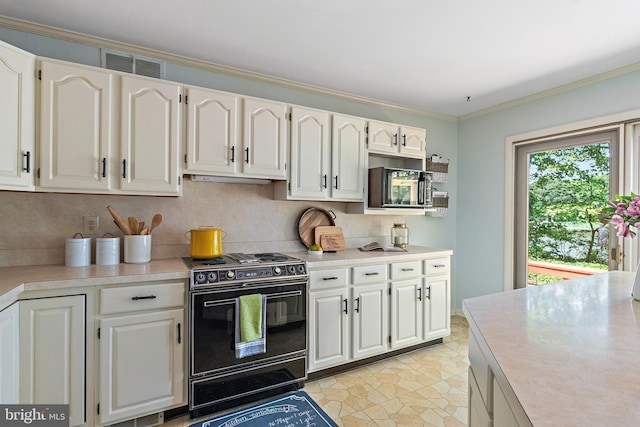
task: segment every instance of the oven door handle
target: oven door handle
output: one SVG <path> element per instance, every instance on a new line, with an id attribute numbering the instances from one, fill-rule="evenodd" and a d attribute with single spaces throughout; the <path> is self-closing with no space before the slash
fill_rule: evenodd
<path id="1" fill-rule="evenodd" d="M 296 291 L 292 291 L 270 294 L 266 294 L 267 300 L 274 298 L 281 298 L 285 297 L 298 296 L 302 295 L 301 289 Z M 235 303 L 236 298 L 228 298 L 230 299 L 225 299 L 214 301 L 208 301 L 204 302 L 204 307 L 206 308 Z"/>

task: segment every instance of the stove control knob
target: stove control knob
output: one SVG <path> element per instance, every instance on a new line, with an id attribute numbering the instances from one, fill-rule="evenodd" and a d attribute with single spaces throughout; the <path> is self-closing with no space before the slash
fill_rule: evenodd
<path id="1" fill-rule="evenodd" d="M 214 272 L 211 272 L 207 273 L 207 278 L 209 282 L 215 282 L 217 279 L 217 274 Z"/>
<path id="2" fill-rule="evenodd" d="M 295 274 L 296 272 L 295 266 L 291 265 L 287 267 L 287 270 L 289 274 Z"/>
<path id="3" fill-rule="evenodd" d="M 197 284 L 198 283 L 204 283 L 206 280 L 206 276 L 204 273 L 200 272 L 195 274 L 194 278 Z"/>
<path id="4" fill-rule="evenodd" d="M 273 271 L 274 275 L 278 276 L 279 275 L 283 272 L 282 271 L 280 267 L 277 266 L 273 268 Z"/>
<path id="5" fill-rule="evenodd" d="M 298 265 L 297 268 L 298 273 L 303 274 L 305 273 L 305 269 L 304 265 Z"/>
<path id="6" fill-rule="evenodd" d="M 229 279 L 233 279 L 235 276 L 235 274 L 233 270 L 230 270 L 226 272 L 226 278 Z"/>

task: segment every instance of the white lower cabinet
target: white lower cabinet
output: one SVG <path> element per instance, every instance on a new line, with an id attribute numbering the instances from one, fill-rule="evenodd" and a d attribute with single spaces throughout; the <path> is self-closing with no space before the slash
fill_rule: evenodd
<path id="1" fill-rule="evenodd" d="M 347 288 L 345 286 L 335 289 L 310 292 L 309 305 L 309 372 L 324 368 L 348 362 L 348 307 Z"/>
<path id="2" fill-rule="evenodd" d="M 450 252 L 440 252 L 427 257 L 398 257 L 397 261 L 368 264 L 349 264 L 348 257 L 344 259 L 345 264 L 331 268 L 314 268 L 310 261 L 309 330 L 309 373 L 364 358 L 442 338 L 450 334 Z"/>
<path id="3" fill-rule="evenodd" d="M 136 418 L 185 403 L 185 391 L 184 354 L 185 350 L 184 311 L 184 283 L 170 283 L 129 286 L 103 289 L 100 293 L 100 313 L 108 315 L 99 320 L 99 415 L 100 425 Z"/>
<path id="4" fill-rule="evenodd" d="M 388 326 L 388 288 L 386 283 L 376 283 L 378 284 L 354 286 L 351 287 L 352 315 L 352 353 L 353 359 L 366 357 L 384 352 L 387 348 Z"/>
<path id="5" fill-rule="evenodd" d="M 422 278 L 416 278 L 403 281 L 397 281 L 391 282 L 391 348 L 394 349 L 417 344 L 422 342 L 422 323 L 423 311 L 421 294 L 422 290 Z"/>
<path id="6" fill-rule="evenodd" d="M 477 384 L 472 367 L 469 367 L 468 374 L 468 427 L 492 427 L 492 419 L 490 414 L 484 404 L 481 393 Z"/>
<path id="7" fill-rule="evenodd" d="M 469 339 L 469 360 L 470 364 L 468 378 L 468 427 L 516 427 L 520 425 L 505 395 L 502 388 L 489 363 L 491 357 L 490 350 L 482 351 L 480 343 L 481 337 L 470 330 Z"/>
<path id="8" fill-rule="evenodd" d="M 85 295 L 79 295 L 23 300 L 19 302 L 20 336 L 20 404 L 69 404 L 70 427 L 86 423 L 85 414 L 86 391 L 85 386 Z"/>
<path id="9" fill-rule="evenodd" d="M 493 427 L 510 427 L 517 426 L 518 424 L 505 396 L 495 378 L 493 380 Z"/>
<path id="10" fill-rule="evenodd" d="M 15 404 L 19 402 L 19 350 L 19 304 L 15 303 L 0 312 L 0 404 Z"/>
<path id="11" fill-rule="evenodd" d="M 450 334 L 450 288 L 448 275 L 442 275 L 440 276 L 427 276 L 424 280 L 422 295 L 423 295 L 423 339 L 428 341 L 446 336 Z"/>
<path id="12" fill-rule="evenodd" d="M 388 323 L 388 305 L 386 275 L 386 265 L 377 265 L 349 268 L 341 268 L 310 271 L 309 326 L 309 372 L 342 364 L 357 359 L 381 353 L 387 351 Z"/>

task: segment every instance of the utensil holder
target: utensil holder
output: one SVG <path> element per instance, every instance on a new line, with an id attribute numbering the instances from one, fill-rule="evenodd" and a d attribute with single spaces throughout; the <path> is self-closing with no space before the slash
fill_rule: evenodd
<path id="1" fill-rule="evenodd" d="M 124 263 L 148 263 L 151 259 L 151 235 L 124 235 Z"/>
<path id="2" fill-rule="evenodd" d="M 65 265 L 69 267 L 78 267 L 89 266 L 91 263 L 91 238 L 86 238 L 82 237 L 78 238 L 75 237 L 66 239 L 65 248 Z"/>
<path id="3" fill-rule="evenodd" d="M 104 237 L 96 239 L 96 265 L 116 265 L 120 263 L 120 237 Z"/>

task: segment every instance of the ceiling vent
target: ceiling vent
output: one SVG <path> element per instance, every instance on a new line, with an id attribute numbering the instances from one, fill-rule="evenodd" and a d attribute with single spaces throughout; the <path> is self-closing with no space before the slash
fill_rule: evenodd
<path id="1" fill-rule="evenodd" d="M 113 70 L 157 78 L 164 78 L 165 63 L 136 55 L 129 54 L 102 49 L 101 54 L 102 67 Z"/>

